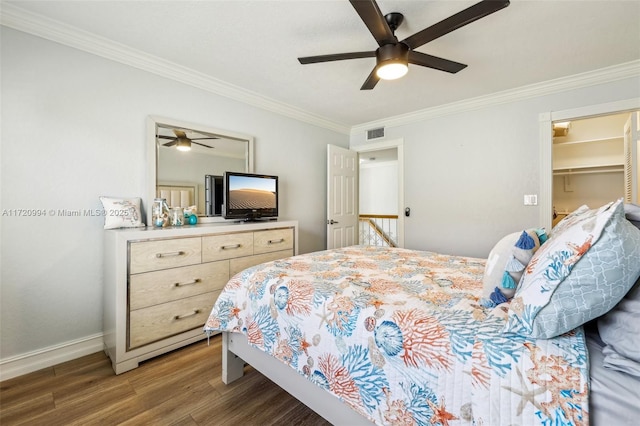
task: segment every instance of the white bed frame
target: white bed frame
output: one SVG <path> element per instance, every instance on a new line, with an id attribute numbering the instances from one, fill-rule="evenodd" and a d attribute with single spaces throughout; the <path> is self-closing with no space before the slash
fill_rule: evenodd
<path id="1" fill-rule="evenodd" d="M 245 362 L 331 423 L 335 425 L 345 425 L 354 426 L 363 425 L 372 426 L 371 422 L 352 409 L 333 395 L 306 379 L 297 372 L 272 356 L 248 344 L 246 336 L 240 333 L 222 332 L 223 341 L 222 356 L 222 379 L 225 384 L 229 384 L 243 376 Z"/>

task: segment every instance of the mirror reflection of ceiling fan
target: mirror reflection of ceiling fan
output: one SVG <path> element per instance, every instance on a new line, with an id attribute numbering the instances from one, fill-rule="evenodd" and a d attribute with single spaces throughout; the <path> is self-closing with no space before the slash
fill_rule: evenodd
<path id="1" fill-rule="evenodd" d="M 395 79 L 404 76 L 408 70 L 408 63 L 451 73 L 457 73 L 468 65 L 416 51 L 415 49 L 442 36 L 504 8 L 510 4 L 509 0 L 484 0 L 469 7 L 400 41 L 395 35 L 395 31 L 402 23 L 405 17 L 400 13 L 395 12 L 383 15 L 375 0 L 350 0 L 350 2 L 374 38 L 379 47 L 373 51 L 341 53 L 297 58 L 301 64 L 308 64 L 351 59 L 376 57 L 376 64 L 362 86 L 360 90 L 372 90 L 380 79 Z"/>
<path id="2" fill-rule="evenodd" d="M 170 147 L 175 145 L 177 149 L 183 151 L 187 151 L 191 149 L 192 143 L 203 147 L 213 149 L 214 147 L 209 145 L 197 142 L 195 141 L 202 140 L 212 140 L 219 139 L 216 137 L 211 137 L 191 138 L 187 137 L 186 132 L 182 130 L 176 129 L 171 129 L 176 136 L 157 135 L 157 139 L 168 139 L 170 140 L 162 145 L 165 146 Z"/>

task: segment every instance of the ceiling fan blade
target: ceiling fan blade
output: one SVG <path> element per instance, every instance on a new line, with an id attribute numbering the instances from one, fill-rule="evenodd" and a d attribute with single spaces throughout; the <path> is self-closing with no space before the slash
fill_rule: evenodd
<path id="1" fill-rule="evenodd" d="M 202 138 L 190 138 L 191 141 L 202 140 L 216 140 L 220 138 L 216 137 L 204 137 Z"/>
<path id="2" fill-rule="evenodd" d="M 414 49 L 457 29 L 504 8 L 510 4 L 509 0 L 484 0 L 435 24 L 401 41 L 408 45 L 410 49 Z"/>
<path id="3" fill-rule="evenodd" d="M 173 138 L 173 140 L 168 142 L 162 145 L 168 147 L 172 146 L 176 144 L 178 140 L 177 138 Z M 163 136 L 158 136 L 161 137 Z"/>
<path id="4" fill-rule="evenodd" d="M 467 65 L 449 60 L 426 54 L 419 52 L 411 51 L 409 52 L 408 63 L 431 68 L 451 73 L 456 73 L 467 67 Z"/>
<path id="5" fill-rule="evenodd" d="M 336 54 L 323 55 L 297 58 L 301 64 L 306 64 L 326 62 L 342 60 L 375 57 L 377 53 L 374 51 L 369 51 L 365 52 L 356 52 Z"/>
<path id="6" fill-rule="evenodd" d="M 191 142 L 194 144 L 199 145 L 206 148 L 210 148 L 213 149 L 214 147 L 204 144 L 197 142 L 194 141 L 194 139 L 191 139 Z"/>
<path id="7" fill-rule="evenodd" d="M 376 73 L 377 69 L 377 65 L 372 71 L 362 86 L 360 90 L 372 90 L 376 85 L 380 79 Z"/>
<path id="8" fill-rule="evenodd" d="M 377 42 L 380 46 L 391 43 L 395 43 L 397 40 L 379 8 L 375 0 L 350 0 L 350 2 Z"/>

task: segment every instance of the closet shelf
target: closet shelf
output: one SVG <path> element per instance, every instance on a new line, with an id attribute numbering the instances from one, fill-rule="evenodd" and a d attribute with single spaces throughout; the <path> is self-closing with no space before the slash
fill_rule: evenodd
<path id="1" fill-rule="evenodd" d="M 624 164 L 615 163 L 613 164 L 608 164 L 596 165 L 573 167 L 559 167 L 553 169 L 553 176 L 570 175 L 584 174 L 603 173 L 624 173 Z"/>
<path id="2" fill-rule="evenodd" d="M 594 139 L 591 139 L 571 141 L 561 142 L 554 142 L 553 145 L 555 147 L 568 146 L 578 144 L 603 142 L 614 141 L 620 141 L 624 140 L 624 136 L 616 136 L 612 137 Z"/>

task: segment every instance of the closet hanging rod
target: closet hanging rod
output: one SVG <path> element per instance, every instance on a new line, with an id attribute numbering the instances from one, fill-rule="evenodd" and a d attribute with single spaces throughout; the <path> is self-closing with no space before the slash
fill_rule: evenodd
<path id="1" fill-rule="evenodd" d="M 572 175 L 585 174 L 592 174 L 599 173 L 597 174 L 606 173 L 615 173 L 624 172 L 624 168 L 617 168 L 615 169 L 593 170 L 572 171 L 560 172 L 553 172 L 554 177 L 555 176 Z"/>

